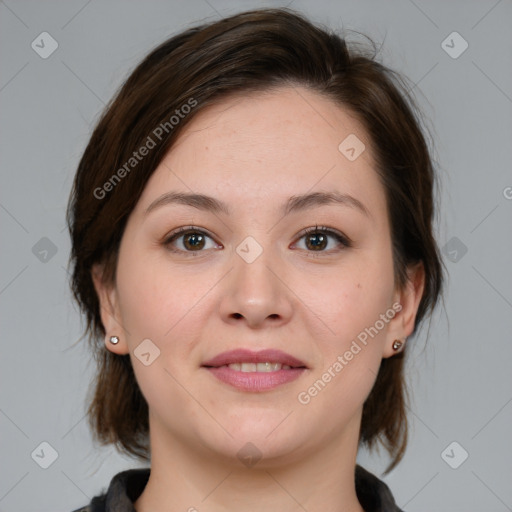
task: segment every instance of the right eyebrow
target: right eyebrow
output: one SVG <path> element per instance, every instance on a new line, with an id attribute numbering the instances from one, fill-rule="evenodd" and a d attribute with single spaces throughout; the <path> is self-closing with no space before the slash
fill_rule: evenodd
<path id="1" fill-rule="evenodd" d="M 175 192 L 168 192 L 159 197 L 148 206 L 144 213 L 146 215 L 155 209 L 162 206 L 176 203 L 194 207 L 201 210 L 210 211 L 214 213 L 222 213 L 229 215 L 230 211 L 228 206 L 225 203 L 207 195 Z"/>
<path id="2" fill-rule="evenodd" d="M 352 208 L 370 218 L 372 217 L 367 207 L 360 201 L 354 197 L 348 194 L 342 194 L 336 191 L 330 192 L 316 192 L 300 195 L 290 197 L 281 208 L 285 217 L 288 214 L 313 208 L 328 204 L 337 204 Z M 230 209 L 227 204 L 217 199 L 207 195 L 194 193 L 172 192 L 167 192 L 159 197 L 148 206 L 144 213 L 145 216 L 157 208 L 171 204 L 180 204 L 215 213 L 219 213 L 230 214 Z"/>

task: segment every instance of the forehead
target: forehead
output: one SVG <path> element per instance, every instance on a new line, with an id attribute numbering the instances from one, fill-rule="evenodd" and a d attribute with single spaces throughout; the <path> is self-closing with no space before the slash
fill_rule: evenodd
<path id="1" fill-rule="evenodd" d="M 151 177 L 140 201 L 146 206 L 157 195 L 172 190 L 207 193 L 236 203 L 237 197 L 246 208 L 252 206 L 250 200 L 283 202 L 292 195 L 319 190 L 334 190 L 356 196 L 363 202 L 369 202 L 378 207 L 384 200 L 383 190 L 375 170 L 368 135 L 355 116 L 329 99 L 303 87 L 284 87 L 270 91 L 232 96 L 202 110 L 187 125 L 176 142 Z"/>

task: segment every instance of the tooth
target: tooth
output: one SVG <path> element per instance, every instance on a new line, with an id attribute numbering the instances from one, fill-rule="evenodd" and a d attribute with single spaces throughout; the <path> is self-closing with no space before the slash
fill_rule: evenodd
<path id="1" fill-rule="evenodd" d="M 269 366 L 271 366 L 267 363 L 257 363 L 256 366 L 256 371 L 259 372 L 268 372 L 269 370 Z"/>
<path id="2" fill-rule="evenodd" d="M 263 362 L 265 363 L 257 363 L 257 371 L 260 372 L 270 372 L 277 371 L 281 369 L 281 364 L 279 363 Z"/>
<path id="3" fill-rule="evenodd" d="M 228 365 L 224 365 L 235 371 L 250 372 L 273 372 L 278 371 L 282 369 L 291 369 L 290 365 L 283 365 L 280 363 L 265 362 L 259 363 L 254 363 L 245 362 L 241 363 L 232 363 Z"/>

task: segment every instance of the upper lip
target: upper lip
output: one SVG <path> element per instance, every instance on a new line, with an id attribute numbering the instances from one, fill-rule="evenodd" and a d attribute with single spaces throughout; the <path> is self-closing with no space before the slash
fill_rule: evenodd
<path id="1" fill-rule="evenodd" d="M 298 359 L 280 350 L 272 349 L 267 349 L 255 352 L 245 349 L 237 349 L 221 353 L 209 360 L 203 363 L 202 366 L 217 367 L 234 363 L 242 363 L 246 362 L 253 363 L 261 363 L 266 362 L 279 363 L 293 367 L 307 367 L 305 363 Z"/>

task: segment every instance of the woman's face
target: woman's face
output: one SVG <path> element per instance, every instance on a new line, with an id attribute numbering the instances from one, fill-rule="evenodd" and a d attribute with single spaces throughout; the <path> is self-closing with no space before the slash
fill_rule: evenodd
<path id="1" fill-rule="evenodd" d="M 119 335 L 121 342 L 107 348 L 120 355 L 129 352 L 138 383 L 149 405 L 152 444 L 173 442 L 220 457 L 231 457 L 253 450 L 270 463 L 276 457 L 295 459 L 341 443 L 344 438 L 357 439 L 362 406 L 373 385 L 382 358 L 392 356 L 392 342 L 411 333 L 420 292 L 395 290 L 390 232 L 384 191 L 375 170 L 367 134 L 355 118 L 329 100 L 300 86 L 226 100 L 197 114 L 153 174 L 128 221 L 120 247 L 115 286 L 106 290 L 96 281 L 102 303 L 102 317 L 108 335 Z M 250 354 L 233 354 L 212 362 L 217 355 L 242 348 Z M 295 358 L 292 369 L 263 363 L 291 363 L 287 356 Z M 260 366 L 236 365 L 261 361 Z M 263 350 L 276 352 L 257 356 Z"/>

